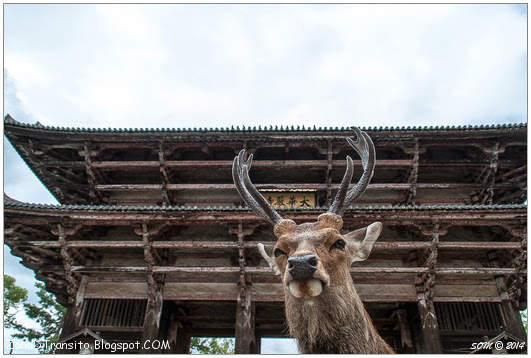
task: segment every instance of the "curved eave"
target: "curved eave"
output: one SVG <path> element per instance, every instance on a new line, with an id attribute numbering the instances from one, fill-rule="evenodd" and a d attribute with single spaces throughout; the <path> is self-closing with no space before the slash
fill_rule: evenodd
<path id="1" fill-rule="evenodd" d="M 30 203 L 25 203 L 4 198 L 4 209 L 7 211 L 11 209 L 21 209 L 31 211 L 74 212 L 143 212 L 165 213 L 176 212 L 250 212 L 250 208 L 239 206 L 193 206 L 183 205 L 169 206 L 113 205 L 61 205 Z M 353 205 L 346 212 L 376 212 L 399 211 L 502 211 L 527 210 L 527 204 L 494 204 L 490 205 Z M 327 206 L 312 208 L 278 209 L 278 211 L 289 215 L 289 213 L 312 213 L 323 212 L 329 209 Z"/>
<path id="2" fill-rule="evenodd" d="M 352 132 L 352 127 L 329 127 L 281 126 L 241 126 L 221 127 L 209 128 L 205 127 L 175 128 L 93 128 L 44 126 L 40 123 L 30 124 L 17 121 L 8 114 L 4 118 L 4 127 L 6 132 L 17 129 L 29 132 L 34 132 L 55 134 L 66 133 L 70 135 L 97 134 L 121 134 L 128 135 L 135 134 L 162 135 L 167 134 L 185 136 L 192 134 L 199 135 L 221 135 L 228 134 L 232 135 L 267 134 L 304 134 L 308 135 L 336 133 L 341 134 L 348 134 Z M 386 126 L 360 128 L 371 133 L 388 132 L 399 134 L 413 134 L 418 135 L 424 132 L 430 134 L 449 132 L 475 132 L 479 131 L 498 132 L 507 132 L 527 128 L 527 123 L 508 123 L 501 124 L 446 126 L 410 126 L 392 127 Z"/>

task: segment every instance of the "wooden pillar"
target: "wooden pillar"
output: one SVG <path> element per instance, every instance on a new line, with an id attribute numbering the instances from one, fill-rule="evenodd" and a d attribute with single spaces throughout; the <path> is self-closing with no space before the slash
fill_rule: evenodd
<path id="1" fill-rule="evenodd" d="M 254 352 L 256 348 L 255 329 L 255 306 L 252 300 L 252 291 L 251 286 L 247 279 L 245 271 L 246 261 L 245 255 L 244 240 L 245 234 L 243 230 L 243 225 L 240 221 L 236 232 L 238 237 L 239 257 L 240 274 L 239 277 L 239 294 L 237 302 L 235 329 L 235 354 L 250 354 Z"/>
<path id="2" fill-rule="evenodd" d="M 66 307 L 67 309 L 61 327 L 61 331 L 60 335 L 59 340 L 60 341 L 76 332 L 77 326 L 76 318 L 77 312 L 75 304 L 71 304 Z M 63 351 L 57 353 L 67 353 L 66 351 L 64 352 Z"/>
<path id="3" fill-rule="evenodd" d="M 167 338 L 170 344 L 170 348 L 168 353 L 175 354 L 190 354 L 190 343 L 191 337 L 187 335 L 184 329 L 182 324 L 177 319 L 180 313 L 178 310 L 174 310 L 171 316 L 169 324 Z"/>
<path id="4" fill-rule="evenodd" d="M 84 299 L 85 289 L 87 284 L 88 278 L 85 276 L 83 276 L 76 294 L 76 298 L 75 301 L 67 306 L 67 311 L 63 319 L 59 338 L 59 342 L 63 341 L 64 339 L 78 331 L 81 322 L 82 308 Z M 62 350 L 58 350 L 54 353 L 62 354 L 71 353 L 79 353 L 76 351 L 63 349 Z"/>
<path id="5" fill-rule="evenodd" d="M 68 298 L 67 311 L 63 320 L 60 336 L 60 340 L 73 334 L 79 326 L 79 321 L 81 313 L 81 309 L 83 302 L 85 287 L 87 282 L 87 278 L 78 279 L 72 271 L 72 266 L 74 265 L 74 261 L 66 245 L 66 238 L 75 234 L 82 226 L 77 226 L 72 228 L 66 227 L 59 223 L 56 228 L 52 229 L 52 234 L 58 236 L 58 240 L 60 247 L 60 257 L 63 264 L 67 286 Z M 58 353 L 70 353 L 67 351 L 58 351 Z"/>
<path id="6" fill-rule="evenodd" d="M 148 299 L 145 317 L 143 327 L 142 341 L 151 340 L 155 340 L 159 338 L 159 334 L 160 322 L 163 300 L 163 294 L 162 285 L 159 284 L 152 288 L 148 294 Z"/>
<path id="7" fill-rule="evenodd" d="M 179 354 L 189 354 L 190 352 L 190 346 L 191 336 L 187 335 L 182 326 L 183 325 L 179 325 L 177 332 L 176 340 L 175 351 L 174 353 Z"/>
<path id="8" fill-rule="evenodd" d="M 252 300 L 251 286 L 245 286 L 240 292 L 238 299 L 236 315 L 235 338 L 235 354 L 250 354 L 255 353 L 256 349 L 255 326 L 255 306 Z"/>
<path id="9" fill-rule="evenodd" d="M 423 346 L 423 352 L 416 352 L 419 353 L 442 353 L 442 346 L 440 338 L 438 324 L 434 306 L 433 301 L 425 298 L 421 298 L 418 303 L 418 307 L 421 325 Z"/>
<path id="10" fill-rule="evenodd" d="M 253 348 L 254 348 L 252 352 L 250 353 L 255 354 L 261 354 L 261 337 L 256 335 L 256 332 L 255 335 L 255 343 Z"/>
<path id="11" fill-rule="evenodd" d="M 153 273 L 153 266 L 156 265 L 158 256 L 152 246 L 152 235 L 160 230 L 159 226 L 149 232 L 146 222 L 134 232 L 141 235 L 144 246 L 144 257 L 147 267 L 146 275 L 147 285 L 147 304 L 145 317 L 143 326 L 142 341 L 144 342 L 148 340 L 152 341 L 160 338 L 160 327 L 163 302 L 163 295 L 164 281 L 161 277 L 157 276 Z M 151 353 L 157 353 L 154 351 L 150 350 Z"/>
<path id="12" fill-rule="evenodd" d="M 435 276 L 438 254 L 439 234 L 446 234 L 446 229 L 442 229 L 436 219 L 431 227 L 426 227 L 421 231 L 426 235 L 431 235 L 432 240 L 432 244 L 424 263 L 428 267 L 428 272 L 420 277 L 419 281 L 420 285 L 417 286 L 418 306 L 422 336 L 422 341 L 423 353 L 442 353 L 442 346 L 436 313 L 433 301 L 435 281 Z"/>
<path id="13" fill-rule="evenodd" d="M 515 269 L 516 273 L 508 277 L 496 277 L 496 283 L 499 295 L 501 299 L 500 308 L 505 330 L 510 333 L 523 340 L 527 340 L 527 334 L 524 329 L 519 311 L 519 305 L 522 300 L 521 294 L 527 283 L 526 275 L 521 272 L 527 270 L 527 228 L 524 222 L 520 225 L 506 228 L 510 231 L 514 241 L 521 241 L 521 247 L 516 255 L 510 261 L 511 266 Z M 496 252 L 492 252 L 487 255 L 492 267 L 500 267 L 502 261 Z"/>
<path id="14" fill-rule="evenodd" d="M 171 314 L 168 330 L 167 338 L 169 342 L 170 346 L 169 353 L 177 353 L 177 336 L 179 329 L 181 325 L 176 319 L 177 315 L 175 311 Z"/>

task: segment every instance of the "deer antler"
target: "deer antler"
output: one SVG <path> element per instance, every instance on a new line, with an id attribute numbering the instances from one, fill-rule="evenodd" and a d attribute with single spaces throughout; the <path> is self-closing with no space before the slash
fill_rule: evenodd
<path id="1" fill-rule="evenodd" d="M 356 127 L 353 127 L 356 134 L 356 141 L 350 138 L 346 138 L 347 141 L 359 155 L 362 161 L 363 173 L 356 186 L 349 190 L 348 190 L 353 174 L 353 162 L 350 156 L 347 156 L 347 168 L 333 203 L 328 212 L 342 216 L 346 210 L 354 200 L 363 194 L 367 187 L 373 175 L 375 163 L 375 148 L 371 139 L 367 134 Z"/>
<path id="2" fill-rule="evenodd" d="M 243 148 L 234 159 L 232 169 L 233 180 L 237 190 L 241 197 L 248 207 L 250 207 L 254 212 L 268 221 L 273 225 L 279 222 L 282 218 L 255 187 L 252 183 L 249 177 L 249 172 L 252 162 L 253 154 L 249 155 L 247 161 L 244 161 L 245 151 Z"/>

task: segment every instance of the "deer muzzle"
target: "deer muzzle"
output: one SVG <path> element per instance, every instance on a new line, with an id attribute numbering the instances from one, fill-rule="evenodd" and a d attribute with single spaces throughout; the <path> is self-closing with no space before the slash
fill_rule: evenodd
<path id="1" fill-rule="evenodd" d="M 288 270 L 294 280 L 300 281 L 304 281 L 313 278 L 314 273 L 317 269 L 318 261 L 317 256 L 313 254 L 302 256 L 293 256 L 288 259 Z"/>
<path id="2" fill-rule="evenodd" d="M 309 254 L 302 256 L 292 256 L 288 258 L 288 266 L 287 270 L 289 274 L 286 284 L 291 295 L 298 298 L 319 296 L 322 292 L 325 285 L 326 287 L 326 281 L 320 277 L 319 270 L 319 260 L 316 254 Z"/>

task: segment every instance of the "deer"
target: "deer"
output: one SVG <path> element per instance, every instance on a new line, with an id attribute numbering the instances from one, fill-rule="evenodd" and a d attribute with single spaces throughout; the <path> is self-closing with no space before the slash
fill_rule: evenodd
<path id="1" fill-rule="evenodd" d="M 375 222 L 367 226 L 342 235 L 343 215 L 352 202 L 363 194 L 373 176 L 376 156 L 374 144 L 368 134 L 354 126 L 355 138 L 346 137 L 347 142 L 361 158 L 363 172 L 357 184 L 349 189 L 355 170 L 351 156 L 346 157 L 347 167 L 333 202 L 328 211 L 319 215 L 316 222 L 307 222 L 299 224 L 290 219 L 284 219 L 264 197 L 250 180 L 249 173 L 253 158 L 252 154 L 245 160 L 246 152 L 243 148 L 233 160 L 232 172 L 234 184 L 243 202 L 258 215 L 271 224 L 276 241 L 272 253 L 274 257 L 268 255 L 262 243 L 257 244 L 258 250 L 275 275 L 280 275 L 285 299 L 285 314 L 290 336 L 295 337 L 301 353 L 335 354 L 340 353 L 361 354 L 390 354 L 394 352 L 377 331 L 356 290 L 350 272 L 351 264 L 368 258 L 383 228 L 382 222 Z"/>

